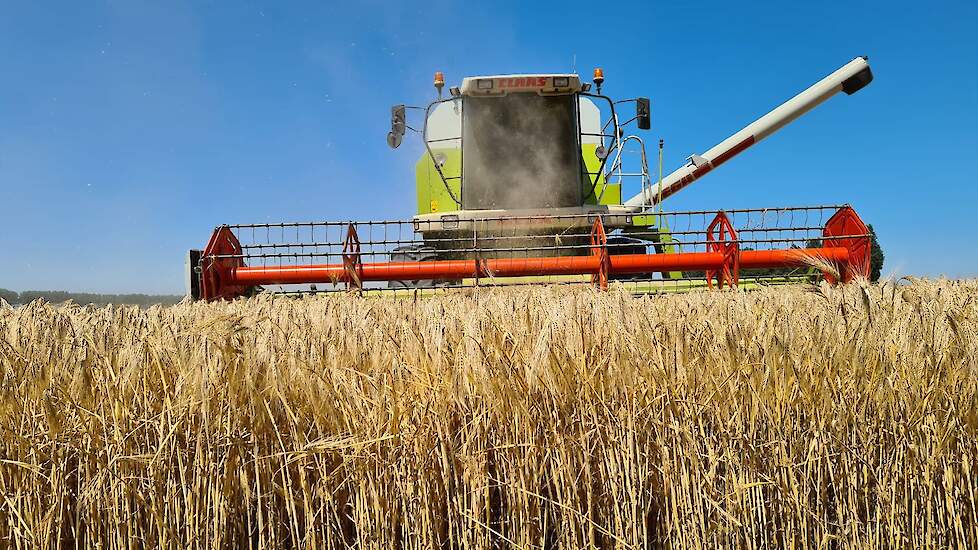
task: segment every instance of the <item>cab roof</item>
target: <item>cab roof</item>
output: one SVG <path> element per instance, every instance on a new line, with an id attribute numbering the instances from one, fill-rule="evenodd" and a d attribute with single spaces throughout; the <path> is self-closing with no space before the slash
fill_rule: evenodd
<path id="1" fill-rule="evenodd" d="M 540 95 L 562 95 L 582 92 L 581 82 L 578 74 L 522 74 L 481 76 L 464 78 L 460 89 L 461 95 L 476 96 L 498 96 L 510 93 L 536 93 Z"/>

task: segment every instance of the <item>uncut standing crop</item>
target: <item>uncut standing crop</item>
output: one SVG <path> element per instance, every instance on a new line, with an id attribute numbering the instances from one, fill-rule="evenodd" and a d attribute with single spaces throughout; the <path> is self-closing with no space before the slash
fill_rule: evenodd
<path id="1" fill-rule="evenodd" d="M 478 291 L 423 299 L 341 296 L 296 299 L 259 297 L 243 301 L 150 308 L 56 306 L 37 302 L 18 309 L 0 307 L 0 543 L 2 547 L 199 548 L 364 548 L 785 547 L 943 547 L 975 545 L 978 433 L 978 282 L 941 281 L 901 285 L 787 288 L 635 298 L 620 291 L 547 288 Z"/>

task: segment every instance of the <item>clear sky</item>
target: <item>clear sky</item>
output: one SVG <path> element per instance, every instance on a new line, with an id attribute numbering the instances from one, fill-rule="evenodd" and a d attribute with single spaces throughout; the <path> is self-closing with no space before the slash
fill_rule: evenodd
<path id="1" fill-rule="evenodd" d="M 649 142 L 666 139 L 666 173 L 679 166 L 688 154 L 699 153 L 856 56 L 868 54 L 876 80 L 853 97 L 839 96 L 670 199 L 668 210 L 849 203 L 877 230 L 887 258 L 884 274 L 978 276 L 978 84 L 978 9 L 974 0 L 955 2 L 581 2 L 469 2 L 308 2 L 13 2 L 0 0 L 0 287 L 107 292 L 180 293 L 185 249 L 202 247 L 214 226 L 223 223 L 321 219 L 406 218 L 414 213 L 413 165 L 420 150 L 416 142 L 391 152 L 384 143 L 392 103 L 422 104 L 432 99 L 431 74 L 440 69 L 452 85 L 467 75 L 572 70 L 587 76 L 594 65 L 604 67 L 607 93 L 617 97 L 650 96 L 654 107 Z"/>

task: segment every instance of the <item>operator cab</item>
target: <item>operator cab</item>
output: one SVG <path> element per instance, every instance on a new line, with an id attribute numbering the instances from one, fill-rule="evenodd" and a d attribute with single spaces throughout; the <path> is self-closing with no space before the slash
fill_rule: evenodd
<path id="1" fill-rule="evenodd" d="M 424 126 L 420 131 L 425 150 L 416 167 L 418 218 L 432 219 L 442 214 L 481 216 L 545 211 L 553 214 L 607 211 L 609 205 L 621 205 L 621 169 L 620 146 L 624 138 L 613 101 L 599 94 L 604 75 L 597 69 L 594 81 L 599 93 L 589 94 L 591 86 L 574 74 L 532 74 L 465 77 L 460 87 L 450 88 L 450 97 L 442 98 L 443 75 L 436 73 L 435 83 L 440 98 L 424 108 Z M 399 146 L 406 126 L 405 105 L 392 108 L 392 129 L 387 142 L 393 147 Z M 635 119 L 642 130 L 649 127 L 649 101 L 638 97 Z M 617 153 L 609 167 L 618 171 L 617 181 L 608 182 L 608 159 L 612 150 Z M 642 153 L 642 185 L 650 184 L 643 146 Z M 596 101 L 605 104 L 609 117 L 604 125 Z"/>

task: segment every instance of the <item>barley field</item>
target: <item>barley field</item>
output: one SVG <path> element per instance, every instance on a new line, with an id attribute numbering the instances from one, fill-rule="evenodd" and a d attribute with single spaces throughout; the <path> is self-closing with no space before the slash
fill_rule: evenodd
<path id="1" fill-rule="evenodd" d="M 960 548 L 978 545 L 978 281 L 915 280 L 879 285 L 818 286 L 635 297 L 618 290 L 550 288 L 484 290 L 421 299 L 340 295 L 297 299 L 263 296 L 244 301 L 140 308 L 34 304 L 16 309 L 0 306 L 0 548 L 487 548 Z"/>

